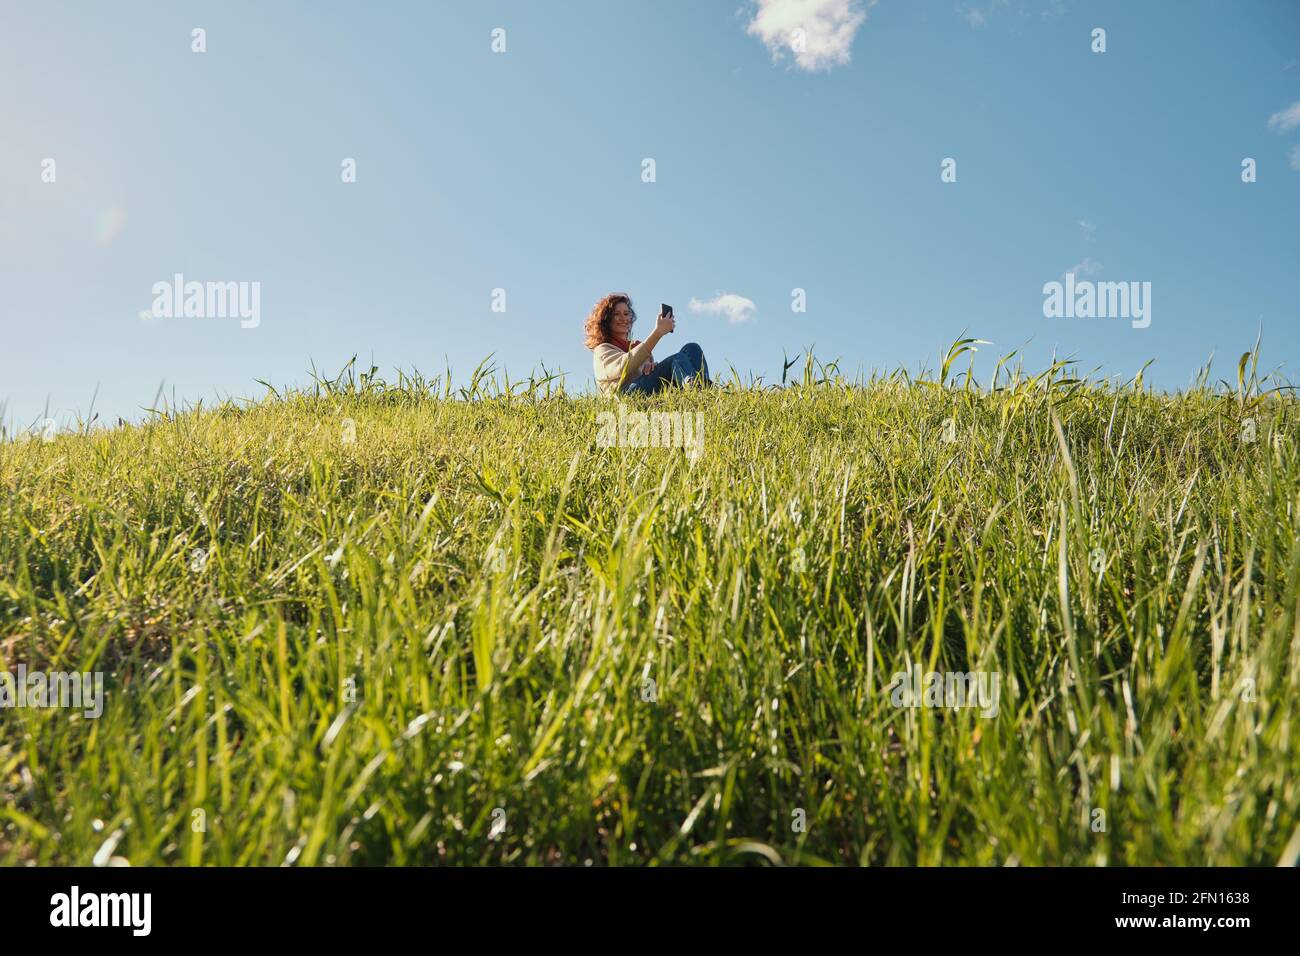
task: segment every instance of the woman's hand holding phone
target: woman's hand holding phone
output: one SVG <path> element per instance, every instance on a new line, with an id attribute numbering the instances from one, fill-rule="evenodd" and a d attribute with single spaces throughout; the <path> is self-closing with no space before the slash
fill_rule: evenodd
<path id="1" fill-rule="evenodd" d="M 674 332 L 675 326 L 675 320 L 670 307 L 666 314 L 662 312 L 658 315 L 656 322 L 655 331 L 659 337 Z"/>
<path id="2" fill-rule="evenodd" d="M 657 367 L 652 357 L 652 348 L 664 335 L 674 332 L 675 322 L 671 305 L 663 304 L 654 329 L 645 342 L 632 341 L 629 345 L 629 354 L 626 375 L 630 375 L 632 370 L 639 369 L 642 375 L 649 374 Z"/>

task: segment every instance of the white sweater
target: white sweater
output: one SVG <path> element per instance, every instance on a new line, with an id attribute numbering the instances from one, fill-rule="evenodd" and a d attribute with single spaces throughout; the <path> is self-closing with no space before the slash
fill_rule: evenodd
<path id="1" fill-rule="evenodd" d="M 599 390 L 603 394 L 614 393 L 625 382 L 624 375 L 628 372 L 627 365 L 630 354 L 612 343 L 607 342 L 596 346 L 593 350 L 593 365 L 595 377 Z M 648 359 L 642 368 L 649 366 L 652 359 Z M 627 380 L 631 379 L 633 375 L 627 374 Z"/>

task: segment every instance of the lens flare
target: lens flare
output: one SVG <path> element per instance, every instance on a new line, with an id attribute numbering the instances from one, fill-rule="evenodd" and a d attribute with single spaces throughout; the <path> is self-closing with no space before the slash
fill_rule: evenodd
<path id="1" fill-rule="evenodd" d="M 94 233 L 96 246 L 106 246 L 112 243 L 122 232 L 126 216 L 123 208 L 116 206 L 103 208 L 97 215 Z"/>

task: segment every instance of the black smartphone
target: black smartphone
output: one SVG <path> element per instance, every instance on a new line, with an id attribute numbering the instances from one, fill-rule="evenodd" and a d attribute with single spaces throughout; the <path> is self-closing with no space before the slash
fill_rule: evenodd
<path id="1" fill-rule="evenodd" d="M 673 316 L 673 307 L 667 304 L 661 303 L 661 315 L 669 317 Z"/>

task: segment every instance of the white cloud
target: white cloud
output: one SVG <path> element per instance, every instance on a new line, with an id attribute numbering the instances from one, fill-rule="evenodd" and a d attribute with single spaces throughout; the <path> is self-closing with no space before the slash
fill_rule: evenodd
<path id="1" fill-rule="evenodd" d="M 1300 171 L 1300 144 L 1292 147 L 1288 154 L 1288 162 L 1291 168 Z"/>
<path id="2" fill-rule="evenodd" d="M 1081 230 L 1083 239 L 1090 242 L 1095 240 L 1096 230 L 1096 226 L 1085 220 L 1078 220 L 1077 223 Z"/>
<path id="3" fill-rule="evenodd" d="M 1300 100 L 1286 108 L 1272 115 L 1268 121 L 1268 127 L 1283 132 L 1287 132 L 1300 126 Z"/>
<path id="4" fill-rule="evenodd" d="M 1067 270 L 1065 274 L 1069 275 L 1073 275 L 1077 278 L 1079 274 L 1088 275 L 1093 275 L 1102 271 L 1102 265 L 1089 257 L 1085 257 L 1083 260 Z"/>
<path id="5" fill-rule="evenodd" d="M 966 21 L 971 28 L 980 28 L 986 25 L 995 13 L 1002 13 L 1010 8 L 1010 0 L 989 0 L 981 6 L 977 3 L 959 2 L 955 8 L 956 12 Z M 1059 16 L 1060 11 L 1057 5 L 1061 0 L 1055 0 L 1051 8 L 1043 11 L 1042 15 L 1047 18 L 1054 8 Z M 1022 3 L 1019 12 L 1022 17 L 1029 15 Z M 1041 0 L 1035 0 L 1035 8 L 1041 5 Z"/>
<path id="6" fill-rule="evenodd" d="M 689 303 L 689 310 L 694 313 L 706 313 L 726 316 L 730 324 L 737 324 L 751 320 L 756 313 L 756 305 L 752 300 L 735 294 L 721 293 L 705 302 L 693 297 Z"/>
<path id="7" fill-rule="evenodd" d="M 746 28 L 747 33 L 760 39 L 767 47 L 775 60 L 783 59 L 787 53 L 792 54 L 796 65 L 806 71 L 826 70 L 849 63 L 851 46 L 858 30 L 868 17 L 866 11 L 876 0 L 756 0 L 757 10 Z"/>

